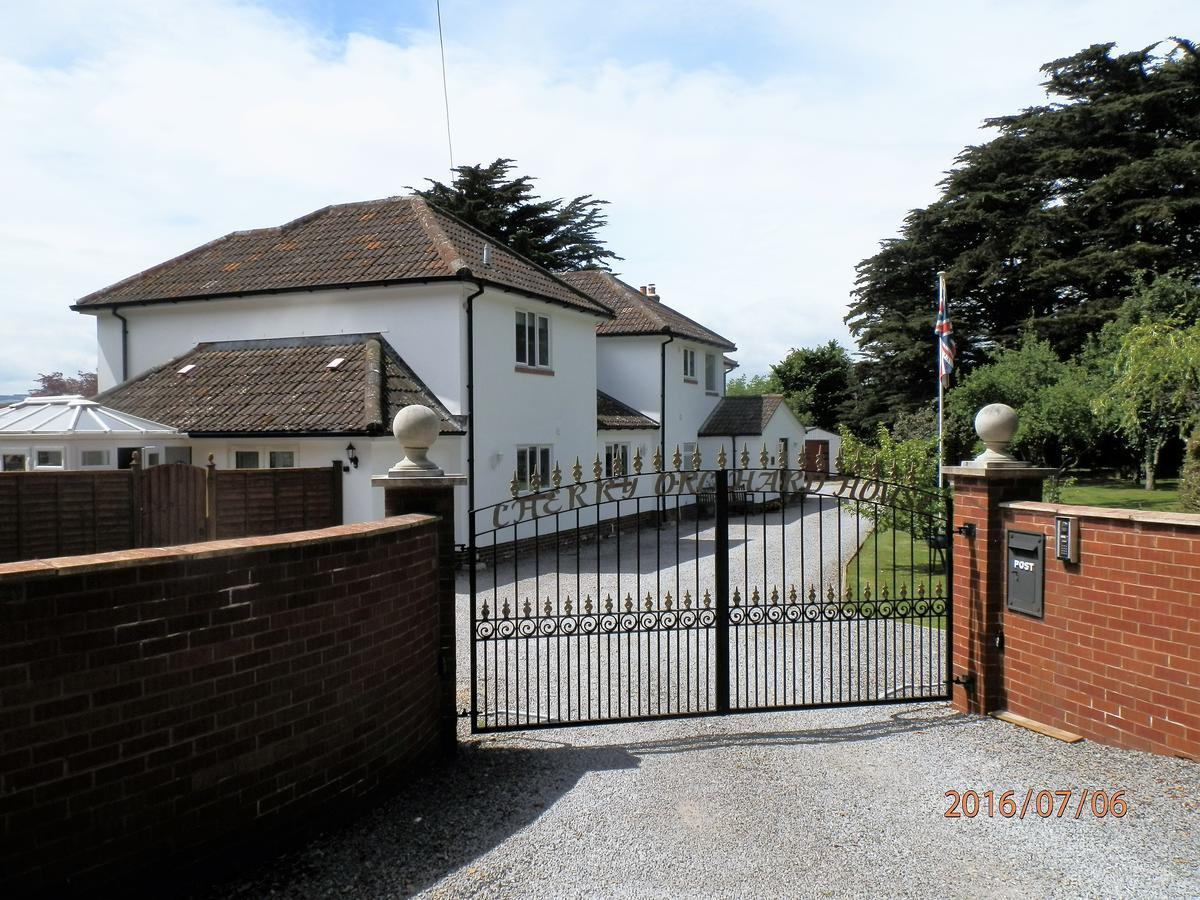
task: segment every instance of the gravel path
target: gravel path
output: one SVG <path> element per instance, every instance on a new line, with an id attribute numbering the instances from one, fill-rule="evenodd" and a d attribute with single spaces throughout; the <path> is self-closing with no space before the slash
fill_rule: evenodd
<path id="1" fill-rule="evenodd" d="M 260 897 L 605 897 L 1080 897 L 1194 897 L 1200 894 L 1200 833 L 1197 822 L 1200 767 L 1190 762 L 1107 748 L 1087 742 L 1070 746 L 991 719 L 961 716 L 940 703 L 783 713 L 548 731 L 465 740 L 456 761 L 421 778 L 371 814 L 206 895 L 211 898 Z M 1028 789 L 1124 789 L 1129 812 L 1123 817 L 1037 818 L 946 818 L 946 791 Z"/>

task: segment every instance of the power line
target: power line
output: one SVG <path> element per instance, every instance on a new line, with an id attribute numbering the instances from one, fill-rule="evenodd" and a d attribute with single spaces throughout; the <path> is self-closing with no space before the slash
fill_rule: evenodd
<path id="1" fill-rule="evenodd" d="M 441 54 L 441 61 L 447 136 L 450 166 L 450 178 L 453 179 L 454 175 L 453 144 L 452 146 L 450 113 L 446 72 L 445 55 L 440 4 L 440 0 L 436 0 L 439 43 Z"/>

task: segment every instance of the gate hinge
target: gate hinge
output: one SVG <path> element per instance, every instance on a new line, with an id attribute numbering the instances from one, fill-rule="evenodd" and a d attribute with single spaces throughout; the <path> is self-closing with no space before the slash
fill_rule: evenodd
<path id="1" fill-rule="evenodd" d="M 973 692 L 976 679 L 975 673 L 969 671 L 961 675 L 956 675 L 951 678 L 953 683 L 961 686 L 969 692 Z"/>
<path id="2" fill-rule="evenodd" d="M 970 539 L 974 539 L 976 532 L 976 525 L 973 523 L 965 523 L 958 526 L 953 529 L 955 533 L 962 535 Z"/>

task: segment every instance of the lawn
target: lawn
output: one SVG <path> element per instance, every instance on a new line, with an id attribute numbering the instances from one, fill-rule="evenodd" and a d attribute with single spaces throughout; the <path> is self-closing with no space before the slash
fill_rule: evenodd
<path id="1" fill-rule="evenodd" d="M 1177 479 L 1160 480 L 1154 491 L 1146 491 L 1140 486 L 1127 481 L 1099 480 L 1087 480 L 1062 488 L 1062 504 L 1163 511 L 1182 511 L 1179 501 Z"/>
<path id="2" fill-rule="evenodd" d="M 923 538 L 915 538 L 903 531 L 889 529 L 881 533 L 875 532 L 869 535 L 857 554 L 851 559 L 845 570 L 842 590 L 844 599 L 849 589 L 853 598 L 859 600 L 864 599 L 864 590 L 869 587 L 871 601 L 880 601 L 882 589 L 886 586 L 889 599 L 895 601 L 905 595 L 908 599 L 919 598 L 923 589 L 926 598 L 946 596 L 948 592 L 943 561 L 929 546 Z M 944 616 L 925 619 L 922 623 L 933 627 L 944 628 Z"/>

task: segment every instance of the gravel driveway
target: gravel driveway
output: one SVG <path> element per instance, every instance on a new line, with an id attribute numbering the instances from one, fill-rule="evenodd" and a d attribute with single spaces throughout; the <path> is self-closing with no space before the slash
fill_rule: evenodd
<path id="1" fill-rule="evenodd" d="M 465 738 L 456 761 L 421 778 L 369 815 L 206 895 L 211 898 L 274 897 L 615 897 L 1194 897 L 1200 894 L 1200 835 L 1197 812 L 1200 765 L 1085 743 L 1070 746 L 991 719 L 957 715 L 943 703 L 898 706 L 764 714 Z M 1129 812 L 1122 818 L 1074 817 L 1074 804 L 1062 819 L 987 817 L 947 819 L 946 791 L 1065 790 L 1124 790 Z"/>

